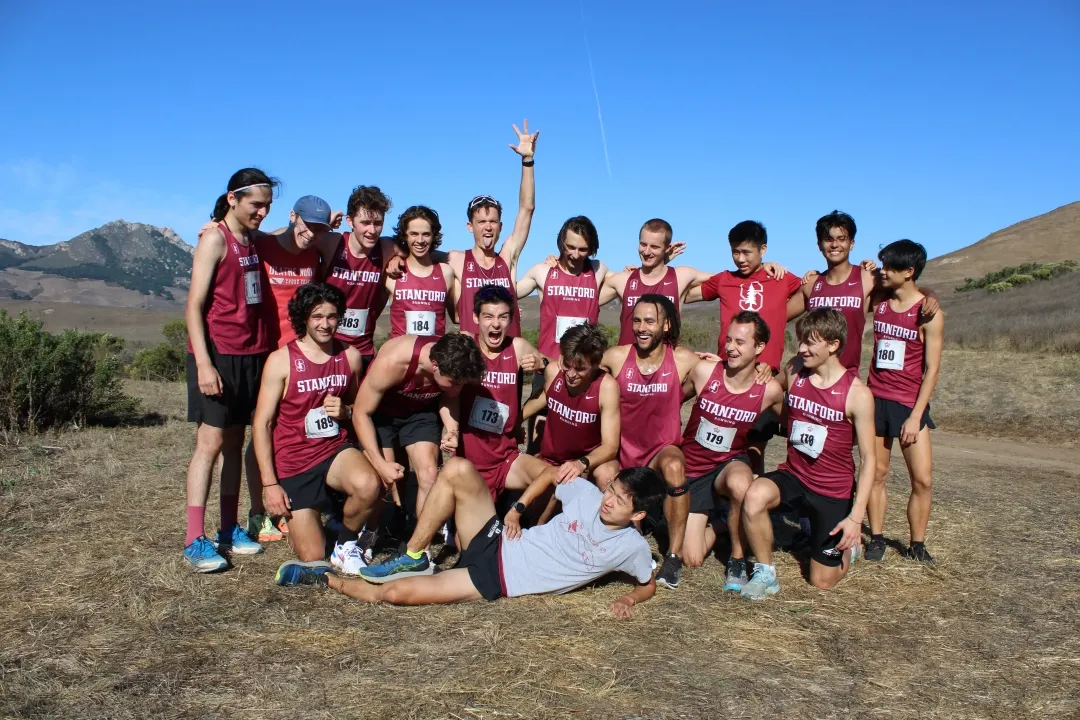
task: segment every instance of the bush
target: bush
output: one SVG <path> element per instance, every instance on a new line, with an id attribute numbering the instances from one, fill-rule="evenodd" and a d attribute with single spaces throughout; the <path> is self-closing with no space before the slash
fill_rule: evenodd
<path id="1" fill-rule="evenodd" d="M 1048 267 L 1044 267 L 1036 270 L 1030 274 L 1035 278 L 1041 280 L 1049 280 L 1054 276 L 1054 272 L 1052 268 Z"/>
<path id="2" fill-rule="evenodd" d="M 118 356 L 124 346 L 123 340 L 103 333 L 92 333 L 68 330 L 56 335 L 46 332 L 42 322 L 30 320 L 24 312 L 17 317 L 0 310 L 0 430 L 11 432 L 23 430 L 33 432 L 70 424 L 115 424 L 132 419 L 138 408 L 138 401 L 122 392 L 122 365 Z"/>
<path id="3" fill-rule="evenodd" d="M 996 282 L 985 286 L 985 290 L 989 293 L 996 293 L 1008 291 L 1013 286 L 1008 282 L 1003 281 L 1001 282 Z"/>
<path id="4" fill-rule="evenodd" d="M 1013 267 L 1006 267 L 998 271 L 988 273 L 980 279 L 965 278 L 964 284 L 955 287 L 955 292 L 966 292 L 978 289 L 985 289 L 989 292 L 1003 292 L 1013 286 L 1025 284 L 1037 280 L 1047 280 L 1072 271 L 1080 264 L 1072 259 L 1054 263 L 1042 263 L 1032 262 Z"/>
<path id="5" fill-rule="evenodd" d="M 1007 281 L 1011 286 L 1016 286 L 1026 284 L 1034 281 L 1035 277 L 1031 274 L 1015 274 L 1008 278 Z"/>
<path id="6" fill-rule="evenodd" d="M 145 348 L 137 352 L 127 370 L 129 376 L 135 379 L 157 381 L 177 381 L 186 379 L 187 335 L 186 323 L 182 320 L 175 320 L 165 324 L 162 331 L 165 341 L 152 348 Z"/>

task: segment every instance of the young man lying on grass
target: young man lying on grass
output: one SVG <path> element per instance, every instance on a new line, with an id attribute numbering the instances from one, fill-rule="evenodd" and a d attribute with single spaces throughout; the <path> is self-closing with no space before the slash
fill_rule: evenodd
<path id="1" fill-rule="evenodd" d="M 624 468 L 604 493 L 582 477 L 555 486 L 555 495 L 562 505 L 562 512 L 542 526 L 521 530 L 518 519 L 524 508 L 517 505 L 508 514 L 508 526 L 499 519 L 488 487 L 468 459 L 452 458 L 446 463 L 426 502 L 405 553 L 363 570 L 360 579 L 347 579 L 325 574 L 315 580 L 358 600 L 403 605 L 439 604 L 535 594 L 562 593 L 584 586 L 611 572 L 624 572 L 637 582 L 635 588 L 612 603 L 610 610 L 617 618 L 631 618 L 634 606 L 655 594 L 650 546 L 634 527 L 652 506 L 661 503 L 665 495 L 665 484 L 658 474 L 649 468 Z M 453 515 L 462 552 L 455 568 L 436 574 L 425 551 L 437 531 Z M 559 468 L 552 467 L 533 483 L 522 497 L 523 505 L 545 495 Z"/>

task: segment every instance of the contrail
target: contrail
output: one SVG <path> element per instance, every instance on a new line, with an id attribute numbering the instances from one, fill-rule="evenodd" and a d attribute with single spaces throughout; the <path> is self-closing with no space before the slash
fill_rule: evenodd
<path id="1" fill-rule="evenodd" d="M 584 41 L 588 60 L 591 80 L 595 98 L 607 173 L 611 181 L 612 175 L 608 150 L 606 143 L 606 136 L 603 123 L 600 101 L 596 83 L 595 75 L 589 42 L 585 23 L 584 6 L 584 0 L 581 0 L 580 8 Z"/>

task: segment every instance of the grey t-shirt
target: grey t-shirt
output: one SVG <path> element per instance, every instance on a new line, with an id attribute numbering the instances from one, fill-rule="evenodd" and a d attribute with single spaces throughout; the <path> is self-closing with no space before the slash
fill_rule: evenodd
<path id="1" fill-rule="evenodd" d="M 556 487 L 555 494 L 562 504 L 562 512 L 543 525 L 523 530 L 517 540 L 502 539 L 500 547 L 503 580 L 508 597 L 535 594 L 568 592 L 614 571 L 624 571 L 641 583 L 648 582 L 652 574 L 651 552 L 648 543 L 633 526 L 617 530 L 608 529 L 599 517 L 603 494 L 588 480 L 578 478 Z"/>

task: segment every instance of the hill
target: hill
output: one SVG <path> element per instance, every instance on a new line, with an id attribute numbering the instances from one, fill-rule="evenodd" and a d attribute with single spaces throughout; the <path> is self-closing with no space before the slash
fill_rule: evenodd
<path id="1" fill-rule="evenodd" d="M 921 282 L 941 293 L 950 293 L 968 277 L 978 278 L 988 273 L 1029 261 L 1050 262 L 1072 259 L 1080 260 L 1080 202 L 1074 202 L 1033 218 L 1025 220 L 993 233 L 973 244 L 929 261 L 922 275 Z"/>
<path id="2" fill-rule="evenodd" d="M 131 307 L 168 306 L 182 301 L 191 273 L 193 250 L 172 229 L 117 220 L 83 233 L 68 241 L 46 246 L 32 246 L 9 240 L 0 240 L 0 296 L 15 300 L 38 299 Z M 148 303 L 146 296 L 153 296 L 163 302 Z M 130 292 L 107 292 L 106 288 L 123 289 Z"/>

